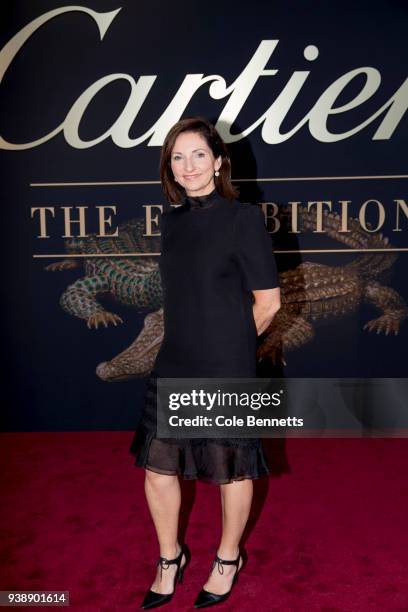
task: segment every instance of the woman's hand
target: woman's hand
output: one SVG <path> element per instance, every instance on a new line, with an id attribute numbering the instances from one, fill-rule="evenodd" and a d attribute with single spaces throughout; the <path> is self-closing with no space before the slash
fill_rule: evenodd
<path id="1" fill-rule="evenodd" d="M 253 314 L 258 336 L 264 332 L 268 327 L 281 306 L 280 295 L 280 287 L 262 290 L 252 290 L 255 300 L 253 307 Z"/>

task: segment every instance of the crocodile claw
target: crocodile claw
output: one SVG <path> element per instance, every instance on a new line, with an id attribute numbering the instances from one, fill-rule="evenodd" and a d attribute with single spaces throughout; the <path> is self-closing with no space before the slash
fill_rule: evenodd
<path id="1" fill-rule="evenodd" d="M 400 324 L 400 318 L 395 317 L 385 314 L 381 316 L 368 322 L 364 325 L 363 330 L 368 329 L 368 331 L 376 331 L 377 334 L 381 333 L 385 333 L 387 336 L 390 332 L 394 332 L 395 335 L 398 335 Z"/>
<path id="2" fill-rule="evenodd" d="M 73 269 L 77 267 L 78 267 L 78 262 L 77 262 L 73 259 L 65 259 L 65 260 L 49 264 L 43 268 L 47 271 L 52 271 L 52 272 L 65 270 L 69 269 Z"/>
<path id="3" fill-rule="evenodd" d="M 261 345 L 258 350 L 259 362 L 263 359 L 268 359 L 272 361 L 273 365 L 282 365 L 286 366 L 287 362 L 285 361 L 284 354 L 280 345 L 275 345 L 263 346 Z"/>
<path id="4" fill-rule="evenodd" d="M 98 330 L 99 323 L 103 324 L 107 328 L 109 323 L 113 323 L 116 327 L 118 322 L 123 323 L 123 320 L 117 315 L 109 312 L 103 311 L 105 312 L 99 312 L 95 313 L 88 318 L 87 322 L 87 326 L 90 330 L 93 327 Z"/>

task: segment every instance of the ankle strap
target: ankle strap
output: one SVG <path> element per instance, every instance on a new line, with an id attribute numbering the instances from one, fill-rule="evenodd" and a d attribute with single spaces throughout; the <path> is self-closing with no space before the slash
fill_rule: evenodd
<path id="1" fill-rule="evenodd" d="M 160 556 L 156 566 L 160 566 L 160 580 L 162 577 L 162 570 L 164 569 L 168 569 L 171 564 L 175 564 L 180 565 L 182 556 L 184 552 L 184 546 L 182 546 L 179 555 L 175 558 L 170 560 L 164 557 Z"/>
<path id="2" fill-rule="evenodd" d="M 170 560 L 164 557 L 160 556 L 157 565 L 162 565 L 160 566 L 164 569 L 168 569 L 169 564 L 178 564 L 181 559 L 182 555 L 183 555 L 184 549 L 182 546 L 179 555 L 175 558 Z"/>
<path id="3" fill-rule="evenodd" d="M 213 563 L 212 569 L 217 565 L 218 572 L 221 574 L 225 573 L 224 572 L 223 565 L 234 565 L 238 567 L 240 558 L 241 557 L 241 553 L 239 552 L 236 560 L 225 560 L 221 559 L 218 555 L 216 555 Z"/>

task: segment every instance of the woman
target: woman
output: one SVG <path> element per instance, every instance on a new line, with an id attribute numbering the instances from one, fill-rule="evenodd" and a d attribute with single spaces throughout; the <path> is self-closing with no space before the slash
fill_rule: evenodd
<path id="1" fill-rule="evenodd" d="M 169 131 L 162 148 L 160 168 L 162 185 L 167 201 L 178 206 L 163 212 L 160 267 L 164 297 L 164 338 L 148 382 L 143 415 L 129 451 L 136 455 L 136 464 L 145 468 L 145 493 L 160 545 L 156 577 L 141 606 L 145 610 L 171 601 L 177 579 L 181 582 L 184 569 L 190 558 L 189 548 L 178 543 L 178 520 L 181 500 L 178 476 L 188 479 L 200 479 L 220 486 L 223 517 L 223 530 L 211 572 L 196 600 L 195 607 L 203 607 L 223 601 L 228 597 L 243 563 L 239 543 L 249 515 L 253 490 L 253 479 L 269 473 L 260 439 L 217 439 L 165 440 L 156 438 L 156 393 L 157 377 L 195 378 L 204 377 L 256 377 L 256 337 L 265 330 L 280 307 L 280 293 L 275 261 L 261 210 L 254 205 L 240 203 L 235 197 L 239 194 L 230 183 L 231 169 L 226 146 L 212 124 L 203 117 L 182 119 Z"/>

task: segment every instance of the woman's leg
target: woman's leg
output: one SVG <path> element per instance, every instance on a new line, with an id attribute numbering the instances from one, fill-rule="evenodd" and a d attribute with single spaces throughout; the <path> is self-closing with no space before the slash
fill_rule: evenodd
<path id="1" fill-rule="evenodd" d="M 145 469 L 145 494 L 158 538 L 160 550 L 160 556 L 170 559 L 174 559 L 179 555 L 181 548 L 178 542 L 178 525 L 181 500 L 181 491 L 178 476 L 159 474 L 150 470 Z M 178 567 L 174 564 L 170 564 L 167 569 L 162 569 L 162 576 L 160 580 L 160 565 L 157 569 L 156 577 L 151 587 L 153 591 L 163 594 L 173 593 L 174 577 Z M 184 566 L 186 560 L 184 556 L 180 566 Z"/>
<path id="2" fill-rule="evenodd" d="M 220 486 L 222 511 L 222 537 L 217 552 L 218 556 L 225 560 L 235 560 L 238 556 L 239 548 L 239 544 L 249 516 L 253 494 L 253 483 L 251 479 L 245 479 Z M 223 574 L 219 573 L 216 565 L 203 588 L 215 594 L 222 594 L 230 590 L 232 579 L 237 567 L 233 565 L 223 565 Z M 242 568 L 241 567 L 243 563 L 241 559 L 238 569 Z"/>

